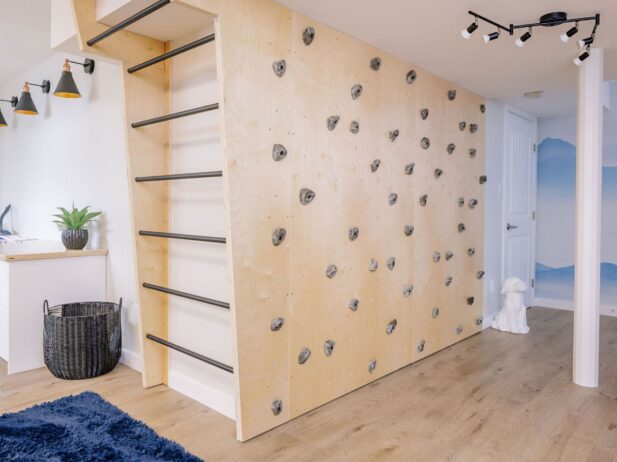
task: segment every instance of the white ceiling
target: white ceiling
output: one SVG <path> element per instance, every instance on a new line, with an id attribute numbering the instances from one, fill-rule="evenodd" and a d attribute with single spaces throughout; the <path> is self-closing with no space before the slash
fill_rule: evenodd
<path id="1" fill-rule="evenodd" d="M 276 0 L 284 5 L 456 83 L 488 98 L 498 98 L 539 116 L 575 112 L 577 68 L 572 62 L 578 50 L 574 40 L 566 44 L 560 42 L 559 35 L 566 27 L 536 28 L 533 36 L 521 50 L 514 45 L 514 37 L 504 34 L 495 42 L 484 44 L 481 34 L 495 31 L 493 26 L 482 25 L 469 40 L 463 40 L 459 32 L 474 20 L 466 12 L 470 10 L 503 24 L 536 22 L 542 14 L 552 11 L 566 11 L 570 17 L 591 16 L 597 12 L 602 15 L 602 23 L 598 32 L 597 46 L 605 48 L 605 80 L 617 80 L 617 0 L 519 0 L 515 1 L 451 0 Z M 540 100 L 529 100 L 521 96 L 526 92 L 544 90 L 546 95 Z M 588 34 L 591 27 L 587 24 L 581 27 Z M 582 31 L 575 37 L 586 36 Z"/>

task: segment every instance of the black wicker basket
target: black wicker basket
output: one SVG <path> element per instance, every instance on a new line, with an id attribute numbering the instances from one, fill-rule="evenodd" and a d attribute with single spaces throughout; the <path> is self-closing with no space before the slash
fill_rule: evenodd
<path id="1" fill-rule="evenodd" d="M 122 298 L 118 304 L 103 302 L 86 302 L 58 305 L 50 308 L 46 299 L 44 303 L 44 362 L 53 375 L 59 378 L 72 380 L 90 378 L 104 374 L 112 370 L 117 364 L 121 354 L 122 341 L 121 324 L 121 316 Z"/>

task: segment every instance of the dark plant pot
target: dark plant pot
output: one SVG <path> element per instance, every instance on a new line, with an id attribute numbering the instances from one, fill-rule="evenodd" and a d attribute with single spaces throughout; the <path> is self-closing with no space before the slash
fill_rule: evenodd
<path id="1" fill-rule="evenodd" d="M 66 249 L 71 250 L 81 250 L 87 245 L 89 237 L 88 229 L 82 229 L 74 230 L 64 229 L 61 235 L 63 243 Z"/>

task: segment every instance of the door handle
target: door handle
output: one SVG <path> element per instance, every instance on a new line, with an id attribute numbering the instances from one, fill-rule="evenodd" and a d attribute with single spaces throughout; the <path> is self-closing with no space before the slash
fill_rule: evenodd
<path id="1" fill-rule="evenodd" d="M 511 223 L 507 223 L 507 227 L 506 227 L 508 231 L 515 229 L 516 229 L 520 226 L 514 225 L 509 224 Z"/>

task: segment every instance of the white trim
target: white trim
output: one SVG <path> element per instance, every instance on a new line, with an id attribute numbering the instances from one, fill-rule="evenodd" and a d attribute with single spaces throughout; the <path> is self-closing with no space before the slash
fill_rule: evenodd
<path id="1" fill-rule="evenodd" d="M 120 359 L 120 362 L 126 366 L 139 372 L 142 372 L 143 366 L 141 355 L 138 354 L 129 350 L 123 349 Z"/>
<path id="2" fill-rule="evenodd" d="M 206 383 L 197 381 L 172 369 L 169 372 L 169 387 L 187 396 L 217 412 L 235 421 L 236 417 L 235 408 L 235 398 L 234 394 L 227 394 L 207 385 Z"/>
<path id="3" fill-rule="evenodd" d="M 574 302 L 571 300 L 549 299 L 536 297 L 533 301 L 533 307 L 542 307 L 570 311 L 574 311 Z M 606 316 L 617 317 L 617 307 L 608 305 L 600 305 L 600 314 Z"/>

